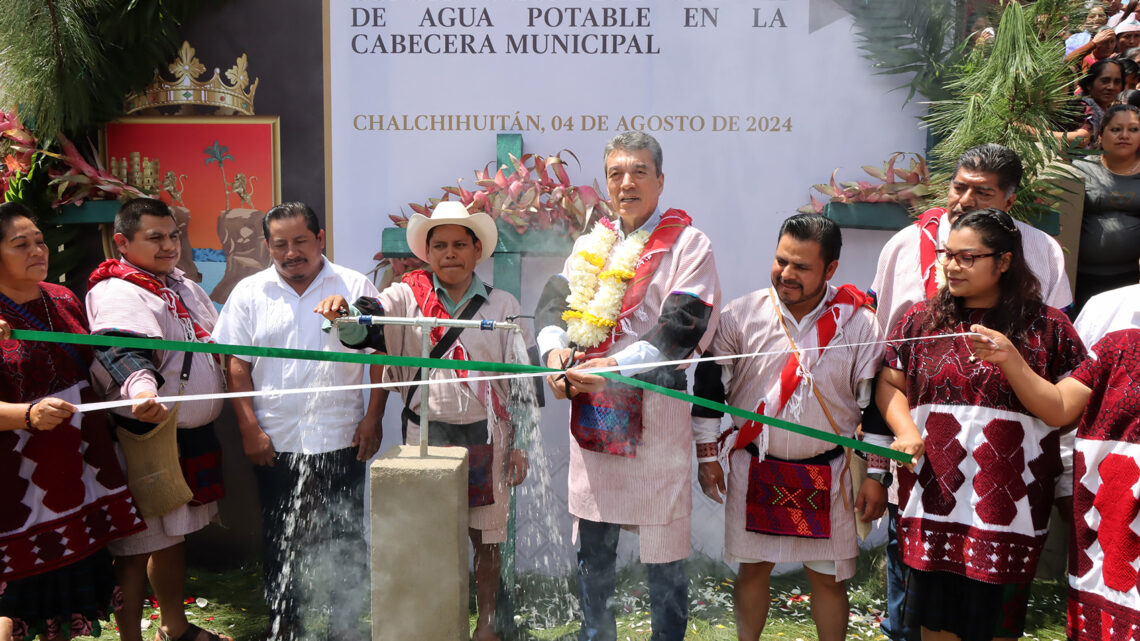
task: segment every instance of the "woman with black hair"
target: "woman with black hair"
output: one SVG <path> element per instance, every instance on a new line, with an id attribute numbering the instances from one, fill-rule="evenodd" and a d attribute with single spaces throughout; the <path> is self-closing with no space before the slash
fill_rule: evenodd
<path id="1" fill-rule="evenodd" d="M 1123 77 L 1123 90 L 1126 91 L 1135 88 L 1140 80 L 1140 64 L 1137 64 L 1133 59 L 1125 57 L 1121 57 L 1116 59 L 1122 65 Z"/>
<path id="2" fill-rule="evenodd" d="M 1042 303 L 1039 284 L 1025 263 L 1020 232 L 1007 213 L 992 208 L 963 214 L 952 225 L 949 237 L 938 255 L 945 284 L 931 299 L 912 306 L 891 332 L 877 391 L 876 403 L 897 437 L 893 448 L 913 454 L 918 462 L 910 469 L 900 470 L 900 557 L 911 570 L 906 597 L 906 624 L 923 627 L 923 638 L 981 640 L 1022 635 L 1028 594 L 1047 531 L 1055 481 L 1062 470 L 1058 432 L 1035 417 L 1019 402 L 998 366 L 976 360 L 967 333 L 973 323 L 995 328 L 1012 339 L 1033 371 L 1050 381 L 1058 381 L 1082 361 L 1086 350 L 1065 314 Z"/>
<path id="3" fill-rule="evenodd" d="M 119 591 L 106 543 L 142 529 L 102 413 L 77 413 L 76 405 L 98 400 L 88 384 L 88 372 L 93 356 L 89 346 L 10 339 L 12 329 L 88 334 L 88 323 L 79 300 L 66 287 L 46 282 L 50 251 L 29 210 L 19 203 L 2 203 L 0 211 L 0 521 L 0 641 L 18 641 L 40 635 L 48 641 L 62 641 L 74 636 L 98 636 Z"/>
<path id="4" fill-rule="evenodd" d="M 1103 154 L 1074 161 L 1073 165 L 1084 177 L 1085 191 L 1078 260 L 1075 299 L 1076 312 L 1095 294 L 1135 283 L 1140 279 L 1138 264 L 1140 257 L 1140 108 L 1126 104 L 1110 107 L 1102 122 L 1100 137 Z"/>
<path id="5" fill-rule="evenodd" d="M 1082 139 L 1086 147 L 1095 147 L 1099 140 L 1099 135 L 1106 110 L 1110 107 L 1124 87 L 1124 68 L 1120 61 L 1115 59 L 1107 59 L 1096 62 L 1078 82 L 1081 93 L 1080 100 L 1084 108 L 1080 124 L 1076 129 L 1059 135 L 1065 140 L 1072 143 Z"/>

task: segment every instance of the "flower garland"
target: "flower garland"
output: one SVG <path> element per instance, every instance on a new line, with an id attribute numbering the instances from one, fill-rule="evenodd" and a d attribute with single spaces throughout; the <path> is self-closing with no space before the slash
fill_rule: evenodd
<path id="1" fill-rule="evenodd" d="M 635 274 L 634 268 L 650 236 L 646 231 L 635 231 L 619 243 L 615 223 L 606 219 L 601 219 L 583 240 L 581 249 L 571 258 L 569 279 L 570 293 L 566 300 L 570 308 L 561 316 L 567 323 L 567 334 L 572 343 L 585 348 L 592 348 L 602 343 L 615 325 L 628 284 Z"/>

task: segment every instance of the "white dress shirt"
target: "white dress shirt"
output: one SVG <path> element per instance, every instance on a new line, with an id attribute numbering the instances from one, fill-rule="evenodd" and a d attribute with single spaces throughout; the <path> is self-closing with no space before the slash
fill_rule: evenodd
<path id="1" fill-rule="evenodd" d="M 273 266 L 244 279 L 232 291 L 221 313 L 213 335 L 219 343 L 324 351 L 357 352 L 342 345 L 335 332 L 325 333 L 321 329 L 324 318 L 312 311 L 322 299 L 339 293 L 351 302 L 362 296 L 378 296 L 376 288 L 363 274 L 335 265 L 325 257 L 322 269 L 305 291 L 300 295 L 281 277 Z M 349 447 L 364 413 L 364 402 L 360 390 L 338 392 L 262 396 L 253 399 L 257 420 L 278 452 L 317 454 Z M 364 380 L 366 366 L 362 364 L 255 357 L 237 357 L 250 363 L 254 390 L 262 390 L 358 384 Z"/>

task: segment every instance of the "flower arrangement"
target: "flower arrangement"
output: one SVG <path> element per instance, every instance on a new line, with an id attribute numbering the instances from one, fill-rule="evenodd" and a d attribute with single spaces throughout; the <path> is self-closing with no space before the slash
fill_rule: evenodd
<path id="1" fill-rule="evenodd" d="M 854 181 L 837 183 L 835 169 L 828 184 L 814 184 L 813 189 L 829 197 L 829 201 L 817 200 L 809 194 L 810 203 L 796 210 L 802 213 L 821 213 L 826 202 L 841 203 L 866 202 L 883 202 L 898 203 L 912 210 L 919 210 L 923 201 L 937 191 L 930 185 L 930 174 L 925 160 L 921 155 L 895 152 L 882 167 L 862 166 L 865 172 L 880 182 Z M 900 160 L 905 160 L 907 156 L 912 156 L 908 168 L 899 167 Z"/>
<path id="2" fill-rule="evenodd" d="M 595 209 L 601 207 L 608 213 L 607 203 L 599 196 L 600 190 L 596 184 L 592 187 L 572 185 L 565 167 L 567 161 L 559 154 L 566 154 L 578 161 L 572 152 L 565 150 L 556 154 L 545 157 L 535 154 L 526 154 L 519 158 L 509 156 L 513 171 L 508 172 L 501 168 L 492 176 L 489 163 L 475 173 L 476 190 L 465 189 L 460 178 L 458 185 L 442 187 L 443 197 L 429 199 L 427 205 L 408 203 L 414 212 L 429 216 L 432 209 L 440 202 L 455 198 L 464 204 L 471 213 L 483 212 L 512 226 L 521 234 L 533 229 L 545 230 L 550 229 L 572 240 L 579 235 Z M 401 214 L 389 216 L 399 227 L 405 227 L 408 219 Z"/>
<path id="3" fill-rule="evenodd" d="M 592 348 L 602 343 L 615 325 L 628 284 L 635 274 L 634 268 L 650 236 L 646 231 L 635 231 L 619 243 L 615 222 L 602 217 L 581 243 L 581 249 L 572 256 L 570 264 L 570 295 L 566 298 L 569 308 L 562 317 L 567 323 L 567 333 L 571 342 L 581 347 Z"/>
<path id="4" fill-rule="evenodd" d="M 61 133 L 57 134 L 59 153 L 41 147 L 35 136 L 21 124 L 15 110 L 7 112 L 0 111 L 0 152 L 4 157 L 4 163 L 0 170 L 0 187 L 6 199 L 24 202 L 40 215 L 46 214 L 45 208 L 56 208 L 69 204 L 81 205 L 85 200 L 138 197 L 147 196 L 143 192 L 123 182 L 96 164 L 89 163 L 70 140 Z M 43 183 L 47 177 L 46 188 Z"/>

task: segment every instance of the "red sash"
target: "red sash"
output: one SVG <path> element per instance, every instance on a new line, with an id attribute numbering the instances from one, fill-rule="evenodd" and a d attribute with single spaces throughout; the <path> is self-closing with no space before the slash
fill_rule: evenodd
<path id="1" fill-rule="evenodd" d="M 806 351 L 812 356 L 811 360 L 817 360 L 822 353 L 819 348 L 827 347 L 837 333 L 839 328 L 854 316 L 859 307 L 872 307 L 873 298 L 853 285 L 846 284 L 839 287 L 815 323 L 815 334 L 799 345 L 800 349 Z M 777 416 L 783 409 L 802 380 L 800 355 L 793 351 L 789 355 L 780 373 L 778 384 L 759 404 L 755 413 L 771 416 Z M 764 425 L 753 421 L 747 421 L 741 428 L 733 449 L 743 449 L 763 432 Z M 765 412 L 768 406 L 773 406 L 773 412 Z"/>
<path id="2" fill-rule="evenodd" d="M 920 272 L 923 280 L 926 296 L 929 300 L 938 290 L 936 257 L 938 231 L 941 217 L 949 212 L 943 208 L 933 208 L 923 213 L 916 222 L 919 234 Z"/>
<path id="3" fill-rule="evenodd" d="M 571 432 L 579 446 L 589 451 L 635 458 L 637 445 L 640 441 L 643 428 L 642 413 L 643 389 L 610 382 L 601 392 L 595 394 L 581 393 L 572 399 Z M 641 305 L 654 275 L 666 253 L 670 251 L 679 236 L 692 222 L 687 213 L 677 208 L 666 211 L 648 239 L 635 268 L 635 274 L 624 294 L 616 325 L 604 341 L 597 346 L 586 351 L 586 359 L 604 356 L 622 333 L 620 321 L 632 315 Z"/>
<path id="4" fill-rule="evenodd" d="M 452 319 L 436 293 L 432 276 L 426 270 L 420 269 L 405 273 L 401 280 L 411 288 L 417 305 L 425 317 L 432 317 L 442 319 Z M 449 352 L 447 358 L 464 361 L 469 359 L 461 343 L 457 340 L 454 346 Z M 439 342 L 447 331 L 442 325 L 431 328 L 430 335 L 430 341 L 433 346 Z M 458 377 L 463 378 L 467 376 L 466 370 L 456 370 Z"/>
<path id="5" fill-rule="evenodd" d="M 177 294 L 152 275 L 116 259 L 107 259 L 98 266 L 89 277 L 88 288 L 92 287 L 99 282 L 111 278 L 118 278 L 135 285 L 153 294 L 163 300 L 169 310 L 180 322 L 187 331 L 187 340 L 191 339 L 191 333 L 195 342 L 214 343 L 212 336 L 194 320 Z M 215 359 L 220 362 L 220 355 L 214 355 Z"/>
<path id="6" fill-rule="evenodd" d="M 610 334 L 601 344 L 586 351 L 586 359 L 603 356 L 621 334 L 620 321 L 632 315 L 641 305 L 654 275 L 666 253 L 668 253 L 681 233 L 692 223 L 691 217 L 681 209 L 669 209 L 664 214 L 647 241 L 638 260 L 633 278 L 630 282 L 623 296 L 621 309 L 616 319 L 617 323 Z"/>

